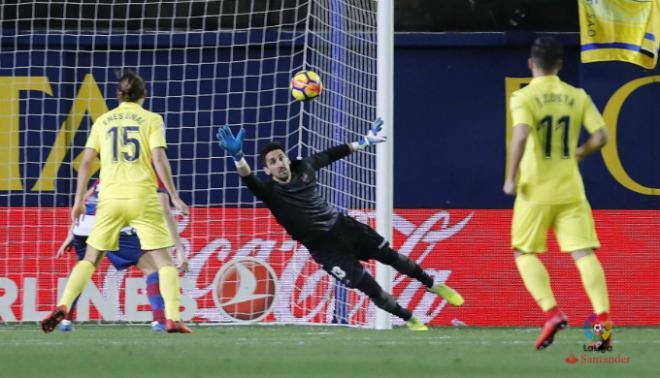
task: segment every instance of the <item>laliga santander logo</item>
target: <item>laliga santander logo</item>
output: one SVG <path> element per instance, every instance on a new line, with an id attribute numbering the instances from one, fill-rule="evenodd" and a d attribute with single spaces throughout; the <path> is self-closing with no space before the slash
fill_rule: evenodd
<path id="1" fill-rule="evenodd" d="M 584 327 L 585 334 L 588 339 L 592 341 L 605 341 L 610 337 L 612 326 L 611 322 L 608 320 L 604 322 L 599 322 L 596 315 L 592 314 L 590 317 L 585 320 Z"/>
<path id="2" fill-rule="evenodd" d="M 274 304 L 277 290 L 277 277 L 271 266 L 255 258 L 243 257 L 228 262 L 218 271 L 213 284 L 213 298 L 218 309 L 228 317 L 234 320 L 245 322 L 256 322 L 266 317 L 270 312 Z"/>

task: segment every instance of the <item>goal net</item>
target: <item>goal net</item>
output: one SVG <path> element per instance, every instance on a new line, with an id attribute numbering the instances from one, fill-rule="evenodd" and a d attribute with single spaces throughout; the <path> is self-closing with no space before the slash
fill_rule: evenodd
<path id="1" fill-rule="evenodd" d="M 360 137 L 376 116 L 376 25 L 375 2 L 368 0 L 334 0 L 106 1 L 58 0 L 52 1 L 4 1 L 0 7 L 0 205 L 3 233 L 0 237 L 0 318 L 4 321 L 31 321 L 41 319 L 57 301 L 69 271 L 77 259 L 71 251 L 58 260 L 54 254 L 67 233 L 78 165 L 93 120 L 118 105 L 115 92 L 118 79 L 127 69 L 139 72 L 147 82 L 148 96 L 144 107 L 164 116 L 169 157 L 180 196 L 193 208 L 189 217 L 176 216 L 191 265 L 191 271 L 182 276 L 183 319 L 201 322 L 339 323 L 372 327 L 375 310 L 365 297 L 342 287 L 316 265 L 302 245 L 291 240 L 262 204 L 241 183 L 232 162 L 216 144 L 217 127 L 227 124 L 235 131 L 246 128 L 244 151 L 253 171 L 260 171 L 259 149 L 271 139 L 282 143 L 293 160 Z M 78 302 L 78 321 L 151 321 L 143 275 L 135 268 L 120 272 L 104 261 Z M 373 151 L 353 155 L 321 171 L 318 177 L 324 197 L 334 206 L 372 225 L 375 200 L 375 156 Z M 291 76 L 304 68 L 320 74 L 325 92 L 314 102 L 301 103 L 292 99 L 288 87 Z"/>

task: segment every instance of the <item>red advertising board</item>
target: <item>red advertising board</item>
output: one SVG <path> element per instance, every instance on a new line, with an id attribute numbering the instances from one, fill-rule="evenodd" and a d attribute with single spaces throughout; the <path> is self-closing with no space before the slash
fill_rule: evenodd
<path id="1" fill-rule="evenodd" d="M 182 277 L 182 302 L 184 318 L 205 322 L 255 320 L 289 323 L 330 322 L 337 304 L 334 293 L 334 281 L 313 262 L 304 248 L 287 236 L 265 209 L 217 208 L 198 208 L 187 218 L 178 219 L 191 263 L 191 271 Z M 422 289 L 421 284 L 393 273 L 393 292 L 402 305 L 409 307 L 419 317 L 433 325 L 448 325 L 457 321 L 480 326 L 537 326 L 542 314 L 524 287 L 516 269 L 509 246 L 511 210 L 479 210 L 402 209 L 395 212 L 393 246 L 417 261 L 439 281 L 445 281 L 462 293 L 466 300 L 465 305 L 459 308 L 452 307 Z M 67 233 L 68 209 L 1 208 L 0 215 L 5 218 L 6 230 L 0 237 L 0 320 L 15 321 L 41 319 L 52 306 L 75 259 L 73 253 L 60 260 L 55 260 L 55 252 Z M 660 325 L 660 275 L 656 272 L 660 264 L 660 212 L 643 210 L 596 210 L 594 214 L 602 247 L 598 252 L 608 280 L 612 314 L 618 325 Z M 95 275 L 94 282 L 81 298 L 78 313 L 79 320 L 118 320 L 139 321 L 150 320 L 141 272 L 134 269 L 120 273 L 104 262 Z M 541 256 L 548 269 L 557 300 L 574 324 L 581 324 L 592 312 L 571 255 L 560 253 L 554 239 L 549 237 L 549 252 Z M 374 310 L 362 295 L 348 292 L 348 315 L 353 323 L 371 322 Z M 244 265 L 231 267 L 229 263 L 243 257 L 251 258 L 253 285 L 245 298 L 235 281 Z M 373 221 L 371 213 L 358 211 L 353 214 L 363 221 Z"/>

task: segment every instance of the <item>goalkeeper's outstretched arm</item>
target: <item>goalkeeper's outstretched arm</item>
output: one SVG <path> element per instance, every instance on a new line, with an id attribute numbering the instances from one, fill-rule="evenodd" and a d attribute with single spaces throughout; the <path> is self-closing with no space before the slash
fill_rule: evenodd
<path id="1" fill-rule="evenodd" d="M 357 141 L 333 147 L 310 156 L 306 159 L 310 161 L 313 167 L 317 170 L 331 164 L 336 161 L 343 158 L 352 153 L 358 151 L 362 151 L 373 145 L 385 142 L 387 138 L 383 135 L 379 135 L 383 129 L 384 121 L 380 118 L 373 121 L 370 129 L 367 134 L 362 137 Z"/>
<path id="2" fill-rule="evenodd" d="M 380 117 L 374 120 L 368 133 L 357 141 L 343 145 L 337 146 L 327 150 L 308 157 L 314 167 L 318 169 L 328 165 L 335 161 L 344 157 L 352 152 L 364 150 L 371 145 L 378 144 L 386 141 L 386 137 L 378 134 L 382 131 L 384 122 Z M 243 156 L 242 147 L 245 131 L 242 127 L 235 137 L 229 127 L 226 125 L 218 129 L 217 137 L 219 141 L 219 146 L 229 154 L 234 160 L 238 172 L 241 177 L 248 177 L 252 172 L 249 166 Z M 344 150 L 346 145 L 349 151 Z"/>

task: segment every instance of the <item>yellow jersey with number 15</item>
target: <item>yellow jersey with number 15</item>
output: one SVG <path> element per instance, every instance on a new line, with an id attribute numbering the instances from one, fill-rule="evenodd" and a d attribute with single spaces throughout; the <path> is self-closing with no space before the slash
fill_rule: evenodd
<path id="1" fill-rule="evenodd" d="M 583 89 L 576 88 L 560 80 L 558 76 L 535 77 L 529 85 L 514 92 L 510 101 L 510 106 L 513 127 L 524 125 L 531 129 L 520 165 L 518 187 L 518 195 L 530 202 L 545 204 L 559 204 L 576 202 L 586 198 L 582 178 L 578 169 L 575 154 L 582 124 L 590 134 L 605 126 L 604 120 L 591 99 Z"/>
<path id="2" fill-rule="evenodd" d="M 94 122 L 85 147 L 94 149 L 99 153 L 101 162 L 99 198 L 121 198 L 125 199 L 146 197 L 155 194 L 157 189 L 157 182 L 156 175 L 152 167 L 152 149 L 159 147 L 166 148 L 163 119 L 160 115 L 143 109 L 139 104 L 130 102 L 122 102 L 118 107 L 102 115 Z"/>

